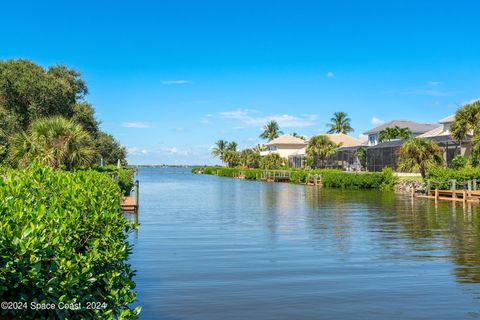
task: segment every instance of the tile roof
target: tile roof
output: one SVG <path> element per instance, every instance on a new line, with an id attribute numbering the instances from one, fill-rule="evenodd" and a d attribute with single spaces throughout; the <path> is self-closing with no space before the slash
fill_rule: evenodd
<path id="1" fill-rule="evenodd" d="M 265 144 L 266 145 L 277 145 L 282 144 L 305 145 L 308 143 L 307 142 L 300 138 L 295 137 L 291 135 L 283 135 Z"/>
<path id="2" fill-rule="evenodd" d="M 454 121 L 455 119 L 455 114 L 453 114 L 440 120 L 437 122 L 442 124 L 445 123 L 450 123 Z"/>
<path id="3" fill-rule="evenodd" d="M 434 129 L 438 127 L 439 125 L 438 124 L 424 123 L 419 123 L 414 121 L 404 120 L 394 120 L 374 128 L 364 133 L 365 134 L 373 134 L 377 133 L 386 128 L 389 128 L 397 126 L 401 128 L 408 128 L 410 129 L 412 133 L 424 133 Z"/>
<path id="4" fill-rule="evenodd" d="M 341 146 L 346 147 L 356 146 L 362 144 L 362 141 L 358 139 L 352 137 L 345 134 L 321 134 L 321 136 L 326 136 L 332 141 L 336 144 Z"/>

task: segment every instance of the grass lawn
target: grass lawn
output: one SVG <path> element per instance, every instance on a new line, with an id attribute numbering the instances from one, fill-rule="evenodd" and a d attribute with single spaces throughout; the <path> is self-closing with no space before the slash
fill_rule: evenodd
<path id="1" fill-rule="evenodd" d="M 398 176 L 400 177 L 396 177 L 401 181 L 405 180 L 414 181 L 421 181 L 419 182 L 423 181 L 421 176 Z"/>

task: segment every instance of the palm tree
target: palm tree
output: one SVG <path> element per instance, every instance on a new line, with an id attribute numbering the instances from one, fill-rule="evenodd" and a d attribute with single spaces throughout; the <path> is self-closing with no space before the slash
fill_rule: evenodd
<path id="1" fill-rule="evenodd" d="M 231 142 L 227 144 L 227 151 L 237 151 L 237 146 L 238 146 L 236 142 Z"/>
<path id="2" fill-rule="evenodd" d="M 60 116 L 38 119 L 31 124 L 26 132 L 22 132 L 13 136 L 10 142 L 10 159 L 15 165 L 26 166 L 30 162 L 38 162 L 56 169 L 61 167 L 65 167 L 69 170 L 78 167 L 90 165 L 95 158 L 97 152 L 94 146 L 94 142 L 89 134 L 85 131 L 81 125 Z"/>
<path id="3" fill-rule="evenodd" d="M 253 152 L 254 151 L 259 154 L 262 151 L 266 151 L 267 149 L 268 148 L 264 145 L 262 144 L 258 144 L 253 148 Z"/>
<path id="4" fill-rule="evenodd" d="M 355 154 L 359 161 L 361 165 L 362 169 L 366 169 L 367 161 L 367 149 L 363 147 L 359 147 Z"/>
<path id="5" fill-rule="evenodd" d="M 327 126 L 331 128 L 326 132 L 330 134 L 337 133 L 349 134 L 347 133 L 354 131 L 350 124 L 351 120 L 348 116 L 348 114 L 344 112 L 335 112 L 333 117 L 332 117 L 330 121 L 331 121 Z"/>
<path id="6" fill-rule="evenodd" d="M 303 136 L 302 136 L 295 132 L 291 133 L 291 136 L 302 139 L 302 140 L 306 140 L 307 139 Z"/>
<path id="7" fill-rule="evenodd" d="M 398 138 L 402 140 L 406 140 L 410 138 L 412 134 L 411 130 L 409 128 L 405 127 L 406 128 L 401 128 L 395 125 L 396 135 L 397 133 L 396 138 Z"/>
<path id="8" fill-rule="evenodd" d="M 395 128 L 387 127 L 379 132 L 378 139 L 379 143 L 389 141 L 396 138 L 398 133 L 396 129 Z"/>
<path id="9" fill-rule="evenodd" d="M 462 141 L 466 139 L 468 135 L 473 135 L 472 145 L 476 150 L 480 149 L 480 99 L 471 103 L 465 104 L 462 108 L 458 109 L 455 115 L 455 119 L 451 126 L 452 135 L 456 140 Z"/>
<path id="10" fill-rule="evenodd" d="M 307 155 L 312 162 L 317 157 L 320 161 L 320 167 L 324 167 L 324 162 L 327 157 L 335 154 L 336 152 L 337 145 L 326 136 L 324 135 L 318 135 L 311 138 L 308 143 L 306 151 Z"/>
<path id="11" fill-rule="evenodd" d="M 433 141 L 422 138 L 414 138 L 404 143 L 400 150 L 399 165 L 399 169 L 403 171 L 419 171 L 422 177 L 425 178 L 426 172 L 429 168 L 442 165 L 443 163 L 443 153 L 440 147 Z"/>
<path id="12" fill-rule="evenodd" d="M 263 128 L 263 131 L 261 135 L 260 133 L 260 138 L 269 140 L 270 141 L 279 137 L 280 134 L 283 134 L 283 132 L 279 130 L 279 128 L 278 123 L 274 120 L 272 120 L 266 124 Z"/>
<path id="13" fill-rule="evenodd" d="M 223 162 L 223 159 L 222 159 L 225 152 L 227 151 L 228 147 L 228 142 L 224 140 L 218 140 L 215 144 L 216 146 L 212 148 L 212 150 L 211 152 L 213 157 L 219 157 Z"/>
<path id="14" fill-rule="evenodd" d="M 401 128 L 397 126 L 393 127 L 388 127 L 384 129 L 379 132 L 379 139 L 378 139 L 380 143 L 382 142 L 389 141 L 395 139 L 399 138 L 397 139 L 405 140 L 409 139 L 412 133 L 410 129 L 408 128 Z"/>

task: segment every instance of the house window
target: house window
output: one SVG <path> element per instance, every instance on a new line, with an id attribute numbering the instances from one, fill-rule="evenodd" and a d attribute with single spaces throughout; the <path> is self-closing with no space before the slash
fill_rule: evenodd
<path id="1" fill-rule="evenodd" d="M 370 135 L 369 138 L 369 145 L 375 145 L 376 143 L 376 135 Z"/>

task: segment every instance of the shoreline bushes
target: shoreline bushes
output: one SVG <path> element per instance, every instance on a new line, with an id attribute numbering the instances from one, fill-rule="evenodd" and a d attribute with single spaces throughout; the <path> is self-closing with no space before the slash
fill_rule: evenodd
<path id="1" fill-rule="evenodd" d="M 480 185 L 480 167 L 467 167 L 459 169 L 447 168 L 440 167 L 438 168 L 431 168 L 427 173 L 425 178 L 431 180 L 432 188 L 447 189 L 451 189 L 451 180 L 454 179 L 457 181 L 458 187 L 464 187 L 468 180 L 478 179 L 476 183 Z"/>
<path id="2" fill-rule="evenodd" d="M 84 318 L 107 319 L 114 318 L 135 319 L 140 309 L 133 309 L 129 306 L 135 299 L 133 276 L 134 272 L 126 261 L 132 249 L 127 241 L 127 233 L 136 226 L 123 217 L 120 205 L 121 193 L 120 189 L 113 179 L 106 174 L 90 170 L 84 171 L 68 172 L 36 166 L 23 170 L 6 169 L 2 174 L 0 181 L 0 205 L 2 211 L 0 217 L 0 296 L 6 301 L 48 303 L 81 303 L 81 310 L 56 309 L 52 310 L 1 310 L 1 318 Z M 97 309 L 87 309 L 87 302 L 99 302 L 103 304 Z"/>
<path id="3" fill-rule="evenodd" d="M 340 170 L 330 169 L 316 169 L 312 170 L 292 169 L 287 169 L 290 173 L 290 182 L 298 184 L 305 183 L 309 174 L 319 174 L 321 178 L 324 187 L 332 188 L 355 189 L 369 189 L 392 190 L 397 180 L 391 169 L 385 169 L 381 172 L 355 173 L 345 172 Z M 245 169 L 237 168 L 215 167 L 192 168 L 192 173 L 201 173 L 221 176 L 224 177 L 233 177 L 238 176 L 241 172 L 245 174 L 245 179 L 254 180 L 261 175 L 263 170 L 259 169 Z"/>

